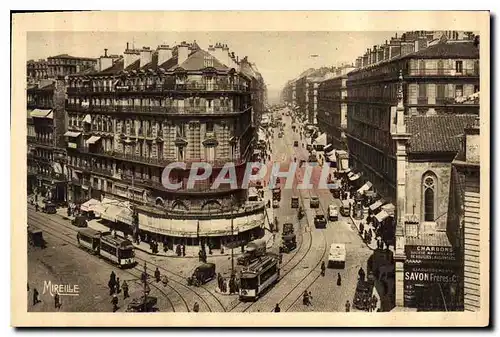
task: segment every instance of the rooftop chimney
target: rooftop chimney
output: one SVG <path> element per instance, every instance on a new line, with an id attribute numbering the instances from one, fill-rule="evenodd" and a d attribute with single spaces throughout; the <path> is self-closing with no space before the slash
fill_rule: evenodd
<path id="1" fill-rule="evenodd" d="M 101 71 L 102 71 L 111 67 L 113 63 L 113 58 L 107 55 L 107 53 L 108 49 L 104 49 L 104 56 L 101 56 L 98 60 L 98 70 Z"/>
<path id="2" fill-rule="evenodd" d="M 227 62 L 227 57 L 222 44 L 218 42 L 217 42 L 215 46 L 215 48 L 209 48 L 208 51 L 211 55 L 221 63 L 227 66 L 229 66 L 229 64 Z"/>
<path id="3" fill-rule="evenodd" d="M 189 53 L 189 47 L 184 40 L 177 48 L 178 56 L 178 62 L 177 60 L 178 65 L 182 64 L 183 62 L 187 60 Z"/>
<path id="4" fill-rule="evenodd" d="M 172 48 L 168 45 L 160 45 L 157 47 L 158 59 L 158 66 L 161 65 L 167 61 L 172 58 Z"/>
<path id="5" fill-rule="evenodd" d="M 143 47 L 141 51 L 140 52 L 140 67 L 143 67 L 152 61 L 152 50 L 149 48 L 151 47 Z"/>
<path id="6" fill-rule="evenodd" d="M 124 69 L 131 65 L 132 64 L 137 60 L 140 58 L 140 52 L 138 51 L 129 49 L 129 44 L 127 41 L 127 47 L 124 53 Z"/>

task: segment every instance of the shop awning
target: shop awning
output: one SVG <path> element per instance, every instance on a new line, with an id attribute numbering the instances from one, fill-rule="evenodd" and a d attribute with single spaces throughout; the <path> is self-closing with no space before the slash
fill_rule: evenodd
<path id="1" fill-rule="evenodd" d="M 372 187 L 372 183 L 368 181 L 368 182 L 365 183 L 362 187 L 357 190 L 358 193 L 362 194 L 368 190 Z"/>
<path id="2" fill-rule="evenodd" d="M 347 170 L 344 172 L 349 173 L 347 175 L 349 178 L 353 176 L 354 174 L 354 172 L 350 172 L 350 169 L 349 171 Z"/>
<path id="3" fill-rule="evenodd" d="M 30 112 L 30 116 L 33 118 L 47 118 L 52 119 L 53 117 L 52 109 L 35 109 Z"/>
<path id="4" fill-rule="evenodd" d="M 77 137 L 81 135 L 81 132 L 79 132 L 67 131 L 64 135 L 64 136 L 71 137 Z"/>
<path id="5" fill-rule="evenodd" d="M 88 113 L 84 118 L 83 121 L 85 123 L 89 123 L 89 125 L 92 121 L 91 117 Z"/>
<path id="6" fill-rule="evenodd" d="M 95 199 L 90 199 L 81 205 L 80 208 L 81 210 L 87 212 L 92 211 L 91 207 L 95 206 L 96 204 L 100 204 L 100 201 L 99 201 Z"/>
<path id="7" fill-rule="evenodd" d="M 373 211 L 381 206 L 382 206 L 383 202 L 382 200 L 379 200 L 377 201 L 371 205 L 370 204 L 369 209 Z"/>
<path id="8" fill-rule="evenodd" d="M 382 210 L 377 214 L 376 213 L 375 217 L 378 222 L 382 222 L 383 221 L 387 218 L 389 217 L 389 215 L 386 211 Z"/>
<path id="9" fill-rule="evenodd" d="M 395 210 L 395 205 L 394 205 L 391 203 L 387 204 L 382 206 L 382 210 L 386 211 L 389 215 L 393 215 Z"/>
<path id="10" fill-rule="evenodd" d="M 101 218 L 107 220 L 114 222 L 116 222 L 117 218 L 117 216 L 123 209 L 123 207 L 116 205 L 108 205 L 105 210 L 101 215 Z"/>
<path id="11" fill-rule="evenodd" d="M 327 137 L 326 133 L 322 133 L 314 140 L 315 145 L 326 146 L 327 142 Z"/>
<path id="12" fill-rule="evenodd" d="M 90 138 L 86 140 L 86 144 L 93 144 L 102 138 L 98 136 L 91 136 Z"/>
<path id="13" fill-rule="evenodd" d="M 116 219 L 121 222 L 122 222 L 131 226 L 134 226 L 133 214 L 132 210 L 131 210 L 127 208 L 122 208 L 122 210 L 116 215 Z"/>
<path id="14" fill-rule="evenodd" d="M 336 162 L 336 158 L 335 153 L 331 153 L 333 154 L 328 155 L 327 160 L 331 162 Z"/>
<path id="15" fill-rule="evenodd" d="M 177 237 L 217 236 L 229 235 L 241 233 L 263 225 L 264 221 L 264 213 L 259 213 L 235 218 L 233 221 L 233 231 L 231 231 L 231 219 L 227 218 L 221 219 L 204 220 L 188 219 L 184 220 L 180 219 L 172 219 L 152 217 L 139 212 L 139 229 L 146 230 L 155 233 L 159 233 Z"/>
<path id="16" fill-rule="evenodd" d="M 354 174 L 353 176 L 349 177 L 350 182 L 351 181 L 354 181 L 360 178 L 360 175 L 358 174 Z"/>
<path id="17" fill-rule="evenodd" d="M 254 149 L 254 150 L 253 154 L 256 155 L 260 155 L 261 154 L 261 150 L 259 149 Z"/>
<path id="18" fill-rule="evenodd" d="M 347 169 L 342 172 L 349 174 L 350 172 L 351 174 L 351 168 L 347 168 Z"/>
<path id="19" fill-rule="evenodd" d="M 330 143 L 328 144 L 324 147 L 324 152 L 328 155 L 332 153 L 333 151 L 334 153 L 334 148 L 332 144 Z"/>

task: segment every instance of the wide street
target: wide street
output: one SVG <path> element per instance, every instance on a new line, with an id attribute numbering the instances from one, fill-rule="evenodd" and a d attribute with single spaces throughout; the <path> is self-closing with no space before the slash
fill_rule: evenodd
<path id="1" fill-rule="evenodd" d="M 34 211 L 33 207 L 28 206 L 28 224 L 42 229 L 48 245 L 44 250 L 30 248 L 28 256 L 29 311 L 55 311 L 53 298 L 47 291 L 43 292 L 45 283 L 78 285 L 79 296 L 64 296 L 60 311 L 112 311 L 107 284 L 112 269 L 121 280 L 129 283 L 131 297 L 124 301 L 121 293 L 119 297 L 119 311 L 124 311 L 132 299 L 142 295 L 143 287 L 138 280 L 146 260 L 149 275 L 153 274 L 156 266 L 169 277 L 170 282 L 167 287 L 150 281 L 151 295 L 158 298 L 158 310 L 163 311 L 190 311 L 196 301 L 200 306 L 200 311 L 253 311 L 270 312 L 278 302 L 282 311 L 345 311 L 345 301 L 353 301 L 359 267 L 366 269 L 366 263 L 372 252 L 361 240 L 350 218 L 339 216 L 339 221 L 329 222 L 326 229 L 315 229 L 314 224 L 315 210 L 309 207 L 310 196 L 320 197 L 320 210 L 326 214 L 329 204 L 340 206 L 340 201 L 333 198 L 329 190 L 314 188 L 310 190 L 298 190 L 295 185 L 302 180 L 303 170 L 298 169 L 292 189 L 282 188 L 280 207 L 271 211 L 278 219 L 280 232 L 284 223 L 293 222 L 297 238 L 297 248 L 288 254 L 284 254 L 280 281 L 267 293 L 255 303 L 239 303 L 237 295 L 222 295 L 216 291 L 216 282 L 212 281 L 200 288 L 187 287 L 186 278 L 199 263 L 197 258 L 185 258 L 154 256 L 136 249 L 136 257 L 139 264 L 135 268 L 122 270 L 78 248 L 76 244 L 76 228 L 58 214 L 51 215 Z M 302 145 L 305 141 L 305 136 L 300 137 L 298 129 L 295 133 L 291 127 L 291 118 L 285 115 L 282 120 L 285 124 L 283 138 L 278 138 L 277 128 L 272 142 L 272 162 L 282 163 L 282 171 L 297 157 L 297 163 L 302 159 L 307 160 L 309 153 Z M 347 250 L 345 269 L 327 269 L 325 277 L 320 276 L 321 261 L 327 263 L 329 248 L 332 243 L 345 243 Z M 228 276 L 231 264 L 228 256 L 209 256 L 208 261 L 216 263 L 218 272 Z M 299 221 L 297 215 L 298 209 L 291 207 L 291 196 L 298 196 L 307 216 Z M 312 293 L 312 306 L 302 305 L 302 293 L 306 290 Z M 32 305 L 32 294 L 34 287 L 39 291 L 42 302 Z M 276 238 L 272 250 L 277 252 L 280 234 Z M 342 279 L 341 286 L 337 285 L 338 273 Z M 299 147 L 294 147 L 294 140 L 299 141 Z M 266 198 L 271 197 L 271 193 L 266 192 Z"/>
<path id="2" fill-rule="evenodd" d="M 309 208 L 309 199 L 311 195 L 319 196 L 321 208 L 326 215 L 329 204 L 340 206 L 340 200 L 333 197 L 329 190 L 321 189 L 315 183 L 313 191 L 299 190 L 303 206 L 307 214 L 307 222 L 303 221 L 310 231 L 313 238 L 313 246 L 323 254 L 322 250 L 325 246 L 324 240 L 326 240 L 326 246 L 322 260 L 314 251 L 308 255 L 309 268 L 316 270 L 312 273 L 317 277 L 312 284 L 304 285 L 300 288 L 307 288 L 313 295 L 312 306 L 303 306 L 301 298 L 294 302 L 290 308 L 282 306 L 282 310 L 297 311 L 345 311 L 345 301 L 352 301 L 355 290 L 358 270 L 362 266 L 365 271 L 367 261 L 372 252 L 362 241 L 355 229 L 354 225 L 349 217 L 344 217 L 339 214 L 339 222 L 329 222 L 326 229 L 316 229 L 313 225 L 315 210 Z M 300 139 L 299 132 L 294 132 L 291 127 L 292 118 L 286 115 L 282 118 L 285 124 L 284 131 L 284 138 L 274 138 L 273 147 L 273 152 L 277 154 L 284 154 L 293 160 L 293 156 L 297 157 L 297 162 L 308 159 L 308 151 L 300 145 L 305 142 L 305 135 Z M 325 277 L 320 277 L 319 261 L 327 262 L 329 246 L 333 243 L 345 243 L 347 252 L 345 269 L 327 269 Z M 290 209 L 290 198 L 294 192 L 290 190 L 285 190 L 278 216 L 292 214 L 296 217 L 297 211 Z M 337 273 L 340 273 L 342 280 L 341 286 L 337 286 Z M 292 146 L 295 140 L 299 140 L 299 147 Z"/>

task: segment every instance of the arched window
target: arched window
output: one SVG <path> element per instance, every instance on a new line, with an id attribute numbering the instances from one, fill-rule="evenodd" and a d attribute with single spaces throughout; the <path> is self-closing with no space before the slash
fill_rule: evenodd
<path id="1" fill-rule="evenodd" d="M 424 221 L 435 221 L 435 213 L 436 191 L 436 181 L 435 176 L 431 175 L 432 174 L 428 174 L 424 176 L 423 183 L 423 205 Z"/>

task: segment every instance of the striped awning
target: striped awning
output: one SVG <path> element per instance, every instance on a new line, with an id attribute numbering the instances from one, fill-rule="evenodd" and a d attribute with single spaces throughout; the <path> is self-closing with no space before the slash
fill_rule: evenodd
<path id="1" fill-rule="evenodd" d="M 30 116 L 33 118 L 46 118 L 53 119 L 53 116 L 52 109 L 35 109 L 30 112 Z"/>
<path id="2" fill-rule="evenodd" d="M 386 211 L 385 211 L 384 210 L 380 211 L 376 216 L 375 214 L 375 217 L 378 222 L 382 222 L 383 221 L 390 216 L 389 215 Z"/>
<path id="3" fill-rule="evenodd" d="M 362 194 L 368 190 L 372 187 L 372 183 L 368 181 L 368 182 L 365 183 L 362 187 L 357 190 L 358 193 Z"/>
<path id="4" fill-rule="evenodd" d="M 370 204 L 369 209 L 373 211 L 374 210 L 380 207 L 381 205 L 382 207 L 383 201 L 379 200 L 377 201 L 371 205 Z"/>
<path id="5" fill-rule="evenodd" d="M 81 135 L 81 132 L 79 132 L 67 131 L 64 135 L 64 136 L 71 137 L 77 137 Z"/>
<path id="6" fill-rule="evenodd" d="M 93 144 L 102 138 L 98 136 L 91 136 L 90 138 L 86 140 L 86 144 Z"/>

